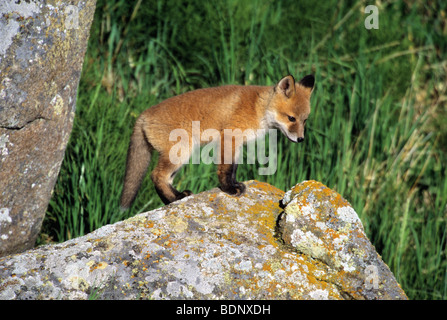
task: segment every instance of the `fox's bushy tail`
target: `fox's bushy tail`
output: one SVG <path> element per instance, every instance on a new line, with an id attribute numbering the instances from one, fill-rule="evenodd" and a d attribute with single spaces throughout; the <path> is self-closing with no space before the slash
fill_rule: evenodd
<path id="1" fill-rule="evenodd" d="M 131 138 L 128 151 L 124 184 L 121 197 L 120 206 L 121 210 L 127 210 L 131 205 L 135 199 L 149 165 L 153 148 L 146 139 L 143 130 L 143 121 L 139 118 L 135 125 Z"/>

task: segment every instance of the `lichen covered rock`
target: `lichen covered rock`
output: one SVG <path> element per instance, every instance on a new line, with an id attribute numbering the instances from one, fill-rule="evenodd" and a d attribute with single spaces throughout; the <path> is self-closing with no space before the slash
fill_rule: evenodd
<path id="1" fill-rule="evenodd" d="M 279 225 L 281 232 L 281 239 L 299 253 L 303 254 L 323 263 L 327 268 L 325 274 L 329 282 L 335 284 L 348 297 L 356 299 L 401 299 L 406 297 L 389 269 L 377 253 L 375 249 L 366 236 L 360 219 L 350 204 L 337 193 L 317 181 L 307 181 L 297 185 L 286 193 L 282 201 L 285 210 L 279 221 Z"/>
<path id="2" fill-rule="evenodd" d="M 41 226 L 58 175 L 72 127 L 75 110 L 77 89 L 95 7 L 95 0 L 51 1 L 8 1 L 0 1 L 0 170 L 1 189 L 0 194 L 0 256 L 20 252 L 33 247 Z"/>
<path id="3" fill-rule="evenodd" d="M 163 299 L 354 299 L 407 298 L 403 292 L 367 240 L 357 216 L 351 209 L 337 209 L 350 206 L 333 192 L 313 182 L 306 182 L 293 188 L 283 201 L 284 210 L 279 206 L 285 192 L 264 183 L 249 180 L 246 193 L 240 197 L 233 197 L 215 189 L 185 198 L 169 205 L 99 229 L 91 234 L 56 245 L 45 246 L 17 255 L 0 258 L 0 299 L 85 299 L 92 295 L 98 299 L 135 299 L 140 298 Z M 368 263 L 378 267 L 379 289 L 369 282 Z M 318 193 L 326 190 L 341 202 L 324 202 Z M 326 233 L 318 233 L 312 224 L 324 229 Z M 352 236 L 360 236 L 359 242 Z"/>

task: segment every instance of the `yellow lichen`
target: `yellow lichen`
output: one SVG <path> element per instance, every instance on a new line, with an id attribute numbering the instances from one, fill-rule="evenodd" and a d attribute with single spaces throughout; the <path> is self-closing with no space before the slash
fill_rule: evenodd
<path id="1" fill-rule="evenodd" d="M 88 271 L 92 272 L 97 269 L 104 269 L 109 265 L 105 262 L 97 262 L 93 260 L 90 261 L 85 264 L 90 267 L 90 270 Z"/>

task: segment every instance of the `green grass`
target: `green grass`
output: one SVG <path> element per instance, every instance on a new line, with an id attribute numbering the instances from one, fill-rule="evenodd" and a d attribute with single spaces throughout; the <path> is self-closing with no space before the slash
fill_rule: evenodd
<path id="1" fill-rule="evenodd" d="M 135 121 L 141 111 L 169 97 L 192 89 L 232 83 L 272 85 L 289 73 L 298 78 L 313 72 L 317 80 L 304 144 L 292 144 L 278 133 L 278 169 L 275 175 L 258 176 L 257 165 L 239 165 L 238 180 L 259 179 L 286 190 L 305 179 L 318 180 L 337 191 L 351 203 L 361 218 L 367 234 L 410 298 L 425 299 L 447 299 L 447 126 L 446 88 L 447 64 L 447 46 L 446 5 L 443 1 L 417 2 L 385 1 L 379 7 L 380 30 L 365 30 L 362 1 L 326 1 L 310 6 L 303 1 L 147 1 L 99 1 L 80 83 L 74 127 L 56 187 L 46 215 L 40 241 L 62 241 L 85 234 L 104 225 L 162 205 L 147 176 L 132 209 L 123 213 L 118 210 L 129 138 Z M 177 188 L 199 192 L 218 186 L 215 165 L 186 165 L 174 180 Z"/>

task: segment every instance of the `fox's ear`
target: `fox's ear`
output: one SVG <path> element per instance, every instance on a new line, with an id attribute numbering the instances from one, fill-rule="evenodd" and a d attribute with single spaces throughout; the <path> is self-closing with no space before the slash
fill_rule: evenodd
<path id="1" fill-rule="evenodd" d="M 295 92 L 295 80 L 292 75 L 288 75 L 280 80 L 278 84 L 276 85 L 275 90 L 279 90 L 278 91 L 283 93 L 286 97 L 290 98 Z"/>
<path id="2" fill-rule="evenodd" d="M 300 85 L 306 89 L 307 89 L 309 94 L 311 94 L 314 88 L 315 80 L 314 76 L 312 75 L 307 75 L 301 79 L 298 83 Z"/>

